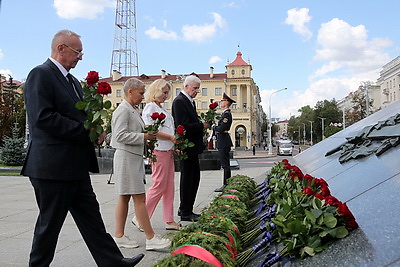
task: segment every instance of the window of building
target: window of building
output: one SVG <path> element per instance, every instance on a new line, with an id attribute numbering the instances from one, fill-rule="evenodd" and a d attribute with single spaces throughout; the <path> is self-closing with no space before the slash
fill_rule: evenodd
<path id="1" fill-rule="evenodd" d="M 117 90 L 116 91 L 116 97 L 121 97 L 121 90 L 119 89 Z"/>
<path id="2" fill-rule="evenodd" d="M 208 109 L 208 107 L 207 102 L 203 102 L 205 101 L 201 102 L 201 109 Z"/>
<path id="3" fill-rule="evenodd" d="M 202 96 L 207 96 L 207 88 L 202 88 Z"/>
<path id="4" fill-rule="evenodd" d="M 231 74 L 234 75 L 235 75 L 235 70 L 231 70 Z"/>
<path id="5" fill-rule="evenodd" d="M 243 74 L 241 75 L 245 75 L 245 69 L 242 69 L 241 73 Z"/>
<path id="6" fill-rule="evenodd" d="M 231 108 L 232 109 L 237 109 L 237 103 L 232 103 Z"/>
<path id="7" fill-rule="evenodd" d="M 175 89 L 176 91 L 176 96 L 179 95 L 180 91 L 181 93 L 181 88 L 177 88 Z"/>
<path id="8" fill-rule="evenodd" d="M 222 95 L 222 88 L 215 88 L 215 95 L 218 96 Z"/>
<path id="9" fill-rule="evenodd" d="M 233 96 L 237 96 L 237 88 L 235 87 L 236 88 L 231 88 L 231 95 Z"/>

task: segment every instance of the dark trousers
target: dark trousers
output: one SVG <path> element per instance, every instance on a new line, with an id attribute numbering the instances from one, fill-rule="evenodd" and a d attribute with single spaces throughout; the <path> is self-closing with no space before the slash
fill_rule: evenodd
<path id="1" fill-rule="evenodd" d="M 200 168 L 199 161 L 197 153 L 196 155 L 191 155 L 185 160 L 180 160 L 180 170 L 181 174 L 180 179 L 180 201 L 179 214 L 182 216 L 187 216 L 193 214 L 193 208 L 195 201 L 200 181 Z"/>
<path id="2" fill-rule="evenodd" d="M 229 154 L 230 150 L 230 148 L 219 148 L 218 151 L 221 164 L 221 166 L 223 169 L 223 185 L 225 185 L 227 184 L 227 180 L 231 177 L 230 160 Z"/>
<path id="3" fill-rule="evenodd" d="M 124 257 L 123 256 L 112 238 L 106 231 L 100 212 L 99 205 L 97 201 L 88 174 L 88 178 L 71 181 L 60 181 L 30 178 L 31 183 L 33 186 L 37 203 L 39 209 L 39 213 L 35 227 L 29 266 L 49 266 L 53 259 L 59 234 L 69 210 L 83 238 L 95 261 L 98 266 L 113 266 Z"/>

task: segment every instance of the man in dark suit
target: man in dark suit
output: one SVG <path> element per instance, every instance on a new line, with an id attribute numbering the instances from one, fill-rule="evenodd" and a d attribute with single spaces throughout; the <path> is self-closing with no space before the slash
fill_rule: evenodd
<path id="1" fill-rule="evenodd" d="M 223 184 L 221 187 L 214 190 L 216 192 L 222 192 L 227 183 L 227 179 L 231 177 L 230 161 L 230 157 L 229 155 L 231 148 L 233 145 L 229 132 L 232 122 L 232 115 L 230 111 L 230 107 L 232 103 L 236 102 L 224 93 L 221 102 L 221 106 L 224 110 L 222 114 L 217 126 L 213 126 L 213 129 L 216 134 L 217 141 L 216 142 L 216 148 L 218 149 L 221 165 L 224 171 L 223 174 Z"/>
<path id="2" fill-rule="evenodd" d="M 43 64 L 32 69 L 27 78 L 24 92 L 29 128 L 29 141 L 27 154 L 21 174 L 29 177 L 34 190 L 39 212 L 35 228 L 29 262 L 29 266 L 49 266 L 53 259 L 59 234 L 68 212 L 70 212 L 85 242 L 98 266 L 134 266 L 142 259 L 143 253 L 132 258 L 124 258 L 111 236 L 106 231 L 100 212 L 99 206 L 90 181 L 89 171 L 98 172 L 99 170 L 94 148 L 88 136 L 89 132 L 84 129 L 83 123 L 86 118 L 86 113 L 75 108 L 75 103 L 79 101 L 82 96 L 82 89 L 78 80 L 69 74 L 69 70 L 75 67 L 83 55 L 80 36 L 68 30 L 62 30 L 55 34 L 51 46 L 51 57 Z"/>
<path id="3" fill-rule="evenodd" d="M 193 212 L 193 208 L 199 185 L 200 179 L 200 168 L 198 155 L 203 152 L 203 130 L 211 125 L 207 122 L 201 122 L 197 114 L 194 99 L 199 91 L 200 89 L 201 80 L 197 76 L 191 75 L 185 78 L 184 87 L 180 93 L 174 100 L 172 106 L 172 113 L 176 128 L 180 125 L 185 127 L 187 139 L 195 144 L 194 146 L 186 149 L 185 151 L 189 158 L 180 161 L 180 170 L 181 174 L 180 179 L 180 204 L 178 212 L 178 216 L 180 216 L 182 221 L 197 221 L 200 215 Z"/>

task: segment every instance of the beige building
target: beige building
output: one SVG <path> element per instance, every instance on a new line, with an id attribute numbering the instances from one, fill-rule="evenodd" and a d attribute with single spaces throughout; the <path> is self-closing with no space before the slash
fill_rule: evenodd
<path id="1" fill-rule="evenodd" d="M 380 85 L 381 95 L 381 100 L 380 104 L 382 108 L 383 108 L 394 102 L 398 101 L 400 98 L 400 55 L 385 65 L 383 67 L 380 73 L 380 77 L 378 79 L 377 84 Z"/>
<path id="2" fill-rule="evenodd" d="M 254 144 L 258 144 L 262 138 L 261 131 L 261 127 L 264 113 L 260 104 L 261 100 L 258 87 L 251 76 L 252 66 L 242 59 L 242 54 L 239 50 L 234 61 L 227 64 L 225 73 L 214 73 L 214 69 L 212 66 L 207 74 L 196 74 L 202 80 L 201 87 L 201 91 L 195 99 L 198 113 L 206 112 L 210 103 L 215 102 L 219 103 L 224 92 L 237 102 L 231 106 L 231 110 L 233 117 L 233 121 L 230 133 L 235 147 L 245 147 L 249 148 Z M 142 80 L 147 86 L 157 79 L 162 78 L 170 83 L 172 90 L 171 98 L 163 104 L 168 111 L 171 111 L 172 102 L 182 89 L 184 78 L 191 74 L 173 75 L 168 73 L 163 69 L 160 75 L 143 75 L 134 77 Z M 108 97 L 115 107 L 123 100 L 123 82 L 132 77 L 122 77 L 119 72 L 114 71 L 113 76 L 101 80 L 109 83 L 112 88 L 112 93 Z"/>

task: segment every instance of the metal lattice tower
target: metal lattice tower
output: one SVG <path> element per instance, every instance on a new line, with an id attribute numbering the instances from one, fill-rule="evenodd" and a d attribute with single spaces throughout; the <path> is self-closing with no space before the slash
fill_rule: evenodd
<path id="1" fill-rule="evenodd" d="M 112 76 L 114 70 L 119 71 L 122 76 L 128 76 L 139 75 L 137 50 L 136 33 L 136 13 L 135 0 L 117 0 L 115 24 L 115 30 L 113 52 L 112 51 L 111 69 L 110 71 Z"/>

